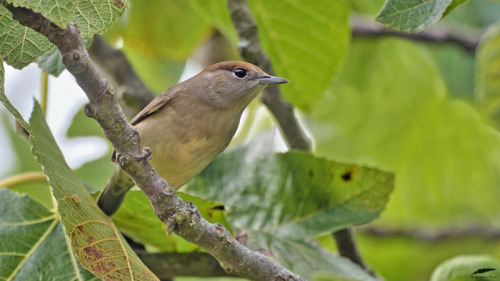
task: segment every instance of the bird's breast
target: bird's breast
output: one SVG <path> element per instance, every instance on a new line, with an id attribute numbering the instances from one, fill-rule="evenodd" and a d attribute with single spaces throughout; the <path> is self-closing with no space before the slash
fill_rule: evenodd
<path id="1" fill-rule="evenodd" d="M 225 149 L 231 140 L 238 126 L 240 115 L 232 116 L 223 112 L 210 112 L 210 109 L 202 111 L 183 113 L 171 108 L 153 115 L 136 125 L 139 132 L 142 146 L 151 148 L 152 154 L 151 164 L 160 175 L 176 189 L 183 185 L 199 173 L 221 152 Z"/>

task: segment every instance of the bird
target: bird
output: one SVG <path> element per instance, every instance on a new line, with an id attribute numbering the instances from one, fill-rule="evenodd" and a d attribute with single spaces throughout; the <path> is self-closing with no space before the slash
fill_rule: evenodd
<path id="1" fill-rule="evenodd" d="M 211 65 L 196 75 L 169 88 L 155 98 L 129 122 L 139 133 L 141 147 L 148 147 L 151 154 L 149 162 L 158 173 L 164 179 L 176 190 L 180 188 L 198 174 L 220 153 L 228 146 L 236 131 L 243 111 L 259 92 L 269 85 L 287 83 L 288 79 L 269 75 L 258 67 L 250 63 L 238 61 L 225 61 Z M 127 192 L 135 184 L 130 176 L 118 166 L 97 200 L 98 207 L 109 216 L 113 215 L 119 208 Z M 116 151 L 112 151 L 112 162 L 116 163 Z"/>

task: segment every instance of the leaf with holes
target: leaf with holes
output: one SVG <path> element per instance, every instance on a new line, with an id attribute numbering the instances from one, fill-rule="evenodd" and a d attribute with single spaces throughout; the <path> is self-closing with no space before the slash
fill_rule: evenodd
<path id="1" fill-rule="evenodd" d="M 70 244 L 65 236 L 63 228 L 56 213 L 50 211 L 40 204 L 27 196 L 22 196 L 7 189 L 0 189 L 0 232 L 0 280 L 32 280 L 33 276 L 37 276 L 41 280 L 98 280 L 91 273 L 81 267 L 75 256 Z"/>
<path id="2" fill-rule="evenodd" d="M 384 208 L 392 191 L 394 178 L 393 174 L 374 169 L 326 160 L 301 151 L 273 154 L 272 146 L 274 134 L 266 133 L 247 144 L 225 152 L 217 157 L 203 172 L 184 187 L 184 191 L 224 204 L 226 208 L 226 217 L 231 225 L 247 236 L 249 246 L 253 249 L 266 249 L 279 259 L 282 264 L 293 270 L 298 269 L 308 274 L 317 269 L 314 265 L 301 268 L 301 263 L 309 263 L 304 255 L 297 254 L 309 246 L 303 248 L 292 255 L 291 245 L 301 245 L 309 239 L 344 228 L 369 222 L 377 218 Z M 286 259 L 293 259 L 288 266 Z"/>
<path id="3" fill-rule="evenodd" d="M 37 102 L 36 102 L 28 125 L 7 99 L 2 88 L 0 92 L 0 100 L 30 134 L 30 140 L 33 155 L 42 166 L 51 187 L 53 195 L 57 201 L 58 210 L 62 224 L 67 234 L 71 240 L 71 244 L 82 266 L 100 278 L 114 278 L 120 280 L 158 280 L 154 275 L 140 260 L 124 240 L 109 217 L 102 213 L 76 176 L 68 166 L 45 121 L 44 116 Z M 1 68 L 1 79 L 0 84 L 3 84 L 3 68 Z"/>

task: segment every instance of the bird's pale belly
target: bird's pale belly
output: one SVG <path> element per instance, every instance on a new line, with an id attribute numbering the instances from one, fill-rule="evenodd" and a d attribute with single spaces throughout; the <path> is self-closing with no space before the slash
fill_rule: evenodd
<path id="1" fill-rule="evenodd" d="M 193 139 L 188 142 L 177 145 L 172 145 L 150 146 L 152 153 L 152 158 L 150 161 L 151 164 L 160 175 L 176 189 L 179 188 L 190 180 L 204 169 L 225 147 L 214 147 L 209 140 L 203 139 Z M 143 145 L 148 147 L 147 139 Z"/>

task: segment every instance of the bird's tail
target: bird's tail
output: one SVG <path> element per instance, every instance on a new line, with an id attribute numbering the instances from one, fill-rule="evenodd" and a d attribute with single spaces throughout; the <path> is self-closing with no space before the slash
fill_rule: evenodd
<path id="1" fill-rule="evenodd" d="M 134 186 L 134 182 L 133 181 L 128 174 L 118 167 L 110 179 L 107 185 L 103 191 L 97 199 L 97 203 L 103 212 L 110 216 L 116 212 L 120 206 L 126 194 L 130 188 Z"/>

